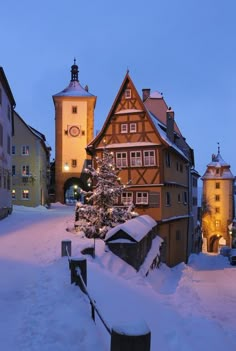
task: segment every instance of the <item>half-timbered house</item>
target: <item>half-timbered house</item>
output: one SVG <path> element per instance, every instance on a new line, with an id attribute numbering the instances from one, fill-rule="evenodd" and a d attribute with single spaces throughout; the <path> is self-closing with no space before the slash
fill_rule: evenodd
<path id="1" fill-rule="evenodd" d="M 186 261 L 188 256 L 188 239 L 192 233 L 190 214 L 189 191 L 191 172 L 193 165 L 193 151 L 188 145 L 182 135 L 174 119 L 174 111 L 167 106 L 162 95 L 158 93 L 151 94 L 149 89 L 143 89 L 143 100 L 139 95 L 130 77 L 129 72 L 127 72 L 109 113 L 101 130 L 94 140 L 87 147 L 87 151 L 92 157 L 101 156 L 105 145 L 113 153 L 116 166 L 121 169 L 120 174 L 123 184 L 131 182 L 118 200 L 118 205 L 126 206 L 133 202 L 136 211 L 141 215 L 149 215 L 158 222 L 158 235 L 164 239 L 162 258 L 168 265 L 172 266 L 182 261 Z"/>

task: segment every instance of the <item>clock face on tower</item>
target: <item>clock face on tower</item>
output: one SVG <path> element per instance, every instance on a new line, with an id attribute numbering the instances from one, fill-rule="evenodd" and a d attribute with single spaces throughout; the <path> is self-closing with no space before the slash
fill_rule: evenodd
<path id="1" fill-rule="evenodd" d="M 80 128 L 77 126 L 71 126 L 69 129 L 69 134 L 73 137 L 77 137 L 80 133 Z"/>

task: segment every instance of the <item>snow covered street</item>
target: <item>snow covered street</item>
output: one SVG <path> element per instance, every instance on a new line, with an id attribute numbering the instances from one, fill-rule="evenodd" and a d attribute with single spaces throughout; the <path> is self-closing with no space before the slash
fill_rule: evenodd
<path id="1" fill-rule="evenodd" d="M 35 209 L 15 206 L 13 214 L 0 222 L 0 334 L 0 350 L 13 351 L 50 351 L 75 350 L 92 351 L 109 350 L 110 336 L 96 316 L 96 325 L 91 319 L 90 305 L 87 298 L 78 287 L 70 284 L 70 275 L 67 257 L 61 258 L 61 240 L 68 239 L 72 241 L 72 256 L 80 257 L 80 249 L 94 242 L 65 230 L 73 224 L 74 214 L 74 207 L 53 204 L 50 210 L 40 207 Z M 100 240 L 96 240 L 96 258 L 87 256 L 88 272 L 88 290 L 95 300 L 100 311 L 110 327 L 120 324 L 129 324 L 144 321 L 151 330 L 151 350 L 179 350 L 223 351 L 226 347 L 233 350 L 236 346 L 236 267 L 229 265 L 228 259 L 219 255 L 192 255 L 188 265 L 181 264 L 171 269 L 164 265 L 145 277 L 104 248 L 104 243 Z"/>

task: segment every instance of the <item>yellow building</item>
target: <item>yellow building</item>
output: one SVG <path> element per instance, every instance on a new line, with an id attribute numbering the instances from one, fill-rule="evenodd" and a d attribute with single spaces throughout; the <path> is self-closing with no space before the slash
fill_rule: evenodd
<path id="1" fill-rule="evenodd" d="M 74 59 L 74 63 L 71 67 L 71 80 L 69 86 L 57 94 L 53 95 L 53 99 L 55 107 L 55 200 L 63 203 L 68 200 L 73 199 L 79 196 L 78 192 L 80 188 L 85 189 L 87 185 L 86 176 L 83 171 L 90 159 L 85 150 L 89 142 L 93 139 L 94 127 L 94 111 L 97 97 L 89 93 L 87 86 L 84 88 L 80 85 L 78 77 L 78 67 Z"/>
<path id="2" fill-rule="evenodd" d="M 20 205 L 34 207 L 48 204 L 49 168 L 50 148 L 46 144 L 46 140 L 44 135 L 35 129 L 25 123 L 23 119 L 14 111 L 14 128 L 15 130 L 12 142 L 12 199 L 13 205 Z"/>
<path id="3" fill-rule="evenodd" d="M 208 252 L 218 252 L 219 246 L 222 243 L 231 246 L 231 238 L 228 227 L 232 222 L 234 217 L 233 208 L 233 193 L 234 177 L 230 169 L 230 165 L 223 160 L 220 153 L 220 149 L 218 146 L 218 155 L 212 155 L 212 161 L 207 165 L 207 169 L 202 178 L 203 183 L 202 210 L 202 224 L 203 236 L 206 243 Z"/>

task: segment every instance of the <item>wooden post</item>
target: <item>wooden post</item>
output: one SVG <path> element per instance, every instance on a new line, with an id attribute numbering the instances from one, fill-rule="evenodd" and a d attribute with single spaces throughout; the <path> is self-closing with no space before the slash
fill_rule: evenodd
<path id="1" fill-rule="evenodd" d="M 147 323 L 142 322 L 142 323 L 131 325 L 124 324 L 123 326 L 117 326 L 112 328 L 111 339 L 111 344 L 110 351 L 150 351 L 151 339 L 151 333 L 149 329 L 146 324 Z"/>
<path id="2" fill-rule="evenodd" d="M 71 255 L 71 241 L 69 240 L 63 240 L 61 243 L 61 256 L 64 257 L 62 256 L 67 256 L 67 249 L 70 257 Z"/>
<path id="3" fill-rule="evenodd" d="M 81 283 L 81 278 L 82 278 L 85 286 L 87 286 L 87 263 L 86 259 L 82 258 L 71 258 L 70 262 L 71 278 L 71 284 L 75 283 L 75 284 L 79 286 L 82 291 L 85 292 L 85 291 L 82 281 Z M 80 275 L 76 273 L 78 268 L 80 271 Z"/>

